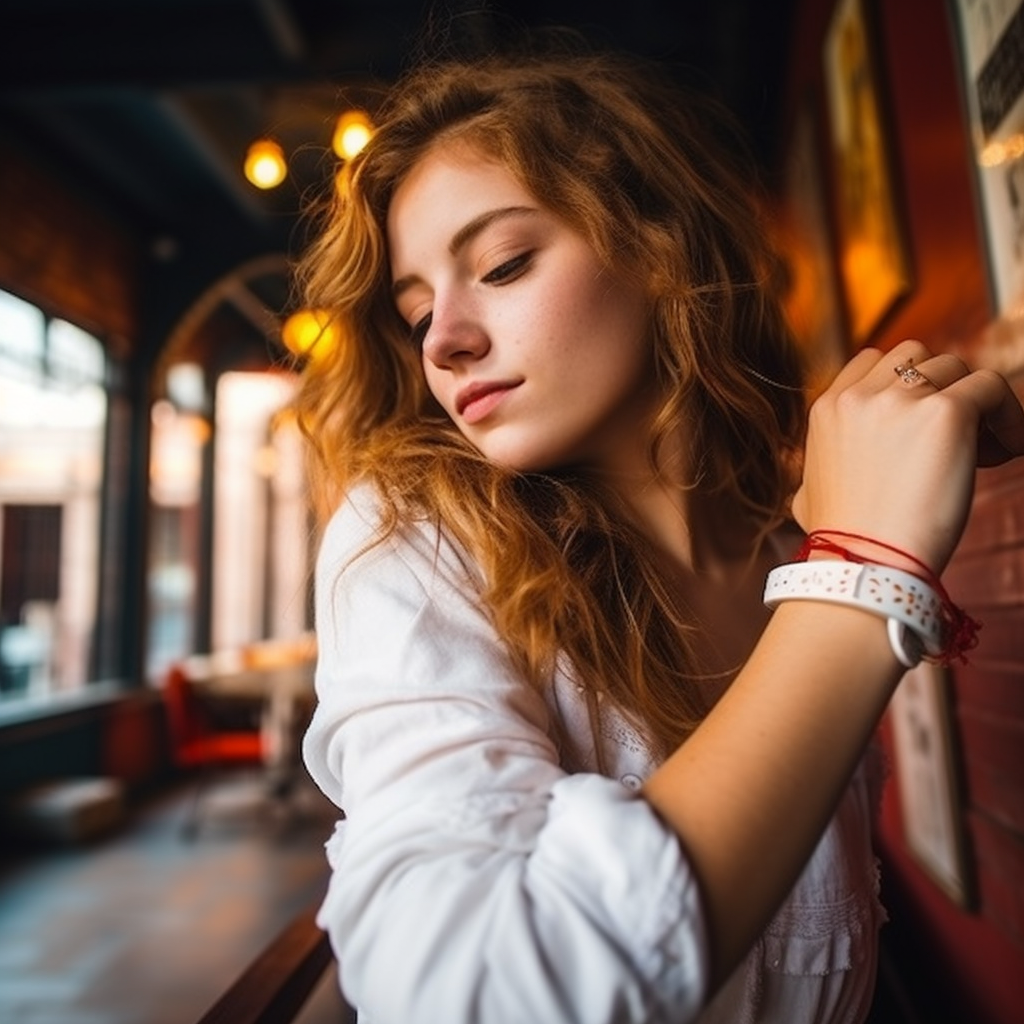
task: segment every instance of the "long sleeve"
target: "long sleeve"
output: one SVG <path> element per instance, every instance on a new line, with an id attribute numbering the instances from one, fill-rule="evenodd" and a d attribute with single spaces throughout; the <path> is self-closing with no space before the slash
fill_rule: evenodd
<path id="1" fill-rule="evenodd" d="M 352 561 L 374 535 L 374 503 L 364 491 L 351 497 L 330 523 L 322 542 L 317 566 L 318 706 L 303 748 L 312 777 L 346 815 L 327 847 L 333 877 L 319 917 L 337 952 L 345 994 L 373 1024 L 570 1022 L 687 1021 L 695 1018 L 705 996 L 707 969 L 704 927 L 697 886 L 677 841 L 640 797 L 619 782 L 593 774 L 568 775 L 561 767 L 545 698 L 518 678 L 495 632 L 473 597 L 475 576 L 456 550 L 430 526 L 410 527 Z"/>

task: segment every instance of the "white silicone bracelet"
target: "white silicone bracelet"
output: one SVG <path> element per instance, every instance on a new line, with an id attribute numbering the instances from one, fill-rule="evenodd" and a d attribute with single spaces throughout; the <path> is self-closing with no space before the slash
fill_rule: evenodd
<path id="1" fill-rule="evenodd" d="M 895 618 L 887 618 L 887 635 L 892 651 L 899 662 L 906 668 L 914 668 L 921 660 L 925 652 L 922 638 L 903 622 Z"/>
<path id="2" fill-rule="evenodd" d="M 784 600 L 816 600 L 856 607 L 888 619 L 888 637 L 895 656 L 907 669 L 916 665 L 924 654 L 939 656 L 943 650 L 942 602 L 933 588 L 913 574 L 882 565 L 834 560 L 816 560 L 779 566 L 769 572 L 764 593 L 764 603 L 772 609 Z"/>

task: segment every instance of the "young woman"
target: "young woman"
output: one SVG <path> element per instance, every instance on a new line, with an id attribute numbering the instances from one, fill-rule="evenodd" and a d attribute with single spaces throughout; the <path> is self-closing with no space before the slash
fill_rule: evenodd
<path id="1" fill-rule="evenodd" d="M 1024 414 L 1004 380 L 912 342 L 857 354 L 805 417 L 798 364 L 773 290 L 774 268 L 739 152 L 709 111 L 623 58 L 568 52 L 433 66 L 412 74 L 394 91 L 373 141 L 346 169 L 343 193 L 303 269 L 310 302 L 330 310 L 343 338 L 336 352 L 309 363 L 299 404 L 325 524 L 317 569 L 318 707 L 304 745 L 308 770 L 345 814 L 327 848 L 333 877 L 320 917 L 339 957 L 342 989 L 368 1022 L 506 1024 L 690 1021 L 863 1021 L 872 1000 L 879 907 L 869 829 L 877 780 L 864 751 L 900 675 L 922 652 L 949 657 L 966 645 L 937 580 L 964 527 L 979 450 L 990 462 L 1024 451 Z"/>

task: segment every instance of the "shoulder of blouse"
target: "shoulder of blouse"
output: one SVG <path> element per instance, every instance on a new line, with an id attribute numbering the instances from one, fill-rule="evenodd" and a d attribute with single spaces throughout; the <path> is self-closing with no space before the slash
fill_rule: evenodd
<path id="1" fill-rule="evenodd" d="M 399 564 L 429 589 L 439 585 L 454 589 L 472 600 L 479 591 L 482 581 L 480 571 L 470 556 L 437 521 L 433 521 L 426 516 L 403 519 L 389 535 L 382 536 L 383 513 L 380 497 L 370 483 L 361 483 L 352 488 L 329 520 L 322 534 L 317 557 L 317 587 L 325 587 L 350 572 L 356 579 L 375 565 L 378 572 L 389 562 L 397 568 Z"/>

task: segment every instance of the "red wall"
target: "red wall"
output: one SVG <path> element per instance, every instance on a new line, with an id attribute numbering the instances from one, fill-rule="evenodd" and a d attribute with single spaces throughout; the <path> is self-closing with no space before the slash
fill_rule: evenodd
<path id="1" fill-rule="evenodd" d="M 975 505 L 966 535 L 944 580 L 953 598 L 984 624 L 969 665 L 954 667 L 951 679 L 954 747 L 959 761 L 969 877 L 975 891 L 970 909 L 961 909 L 929 878 L 907 847 L 895 777 L 887 784 L 879 841 L 891 920 L 885 930 L 888 955 L 923 1020 L 960 1020 L 978 1024 L 1020 1024 L 1024 1019 L 1024 493 L 1024 466 L 1017 464 L 980 473 Z M 918 337 L 937 350 L 957 350 L 970 358 L 991 318 L 983 243 L 976 207 L 970 145 L 962 105 L 951 11 L 945 0 L 866 0 L 873 15 L 896 186 L 913 267 L 911 291 L 880 324 L 868 343 L 886 349 L 906 337 Z M 826 139 L 822 48 L 834 0 L 798 0 L 791 51 L 791 90 L 786 107 L 793 113 L 810 99 L 816 111 L 819 136 Z M 894 757 L 891 723 L 887 718 L 880 735 Z M 826 188 L 832 172 L 824 141 L 822 152 Z M 1014 377 L 1019 394 L 1024 380 Z"/>

